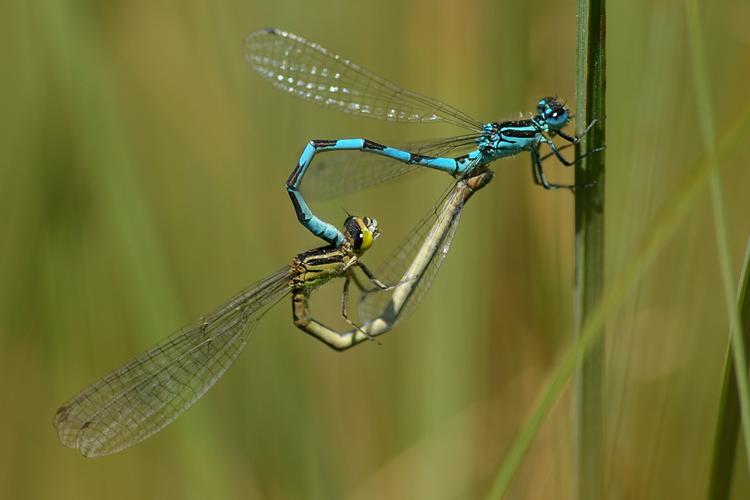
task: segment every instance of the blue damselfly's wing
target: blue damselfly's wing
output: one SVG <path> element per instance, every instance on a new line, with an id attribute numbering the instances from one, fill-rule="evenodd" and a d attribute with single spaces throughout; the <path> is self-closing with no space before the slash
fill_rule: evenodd
<path id="1" fill-rule="evenodd" d="M 476 131 L 481 130 L 481 123 L 462 112 L 437 100 L 406 90 L 339 56 L 316 44 L 294 34 L 272 28 L 253 32 L 247 36 L 244 43 L 244 54 L 247 61 L 257 72 L 269 80 L 277 87 L 290 94 L 326 107 L 344 112 L 385 120 L 416 123 L 445 122 Z"/>
<path id="2" fill-rule="evenodd" d="M 170 423 L 205 393 L 223 374 L 242 350 L 250 333 L 264 312 L 289 291 L 290 269 L 287 267 L 247 288 L 205 319 L 165 339 L 148 351 L 107 375 L 84 390 L 59 408 L 54 419 L 60 441 L 66 446 L 78 449 L 83 455 L 91 457 L 114 453 L 144 440 Z"/>
<path id="3" fill-rule="evenodd" d="M 390 322 L 390 328 L 408 317 L 421 301 L 431 285 L 443 261 L 447 255 L 457 230 L 464 205 L 463 201 L 452 204 L 450 209 L 445 208 L 455 193 L 456 183 L 451 188 L 384 261 L 382 265 L 375 270 L 376 277 L 388 285 L 403 283 L 410 287 L 409 294 L 402 294 L 403 303 L 394 306 L 394 291 L 376 289 L 361 293 L 359 307 L 359 320 L 363 325 L 380 317 L 396 318 Z M 424 254 L 425 243 L 433 237 L 437 227 L 443 227 L 438 236 L 431 241 L 434 250 Z M 417 260 L 422 260 L 417 267 Z"/>
<path id="4" fill-rule="evenodd" d="M 405 163 L 381 155 L 354 150 L 355 151 L 328 151 L 319 153 L 309 168 L 302 182 L 301 191 L 305 196 L 315 200 L 327 200 L 358 191 L 412 172 L 422 172 L 429 169 L 417 165 Z M 440 157 L 448 156 L 457 157 L 476 149 L 476 134 L 442 139 L 437 139 L 393 145 L 397 149 L 425 156 Z"/>

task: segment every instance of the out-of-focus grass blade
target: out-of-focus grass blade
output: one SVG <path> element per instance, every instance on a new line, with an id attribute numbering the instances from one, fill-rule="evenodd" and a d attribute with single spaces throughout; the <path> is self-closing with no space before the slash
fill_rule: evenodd
<path id="1" fill-rule="evenodd" d="M 722 388 L 714 445 L 709 488 L 707 498 L 714 500 L 729 498 L 733 471 L 735 466 L 738 433 L 740 424 L 740 404 L 735 365 L 731 346 L 727 351 L 724 369 Z M 743 343 L 746 349 L 750 342 L 748 336 L 750 332 L 750 236 L 747 243 L 743 265 L 739 283 L 738 296 L 738 307 L 742 329 Z M 747 358 L 747 350 L 743 354 Z"/>
<path id="2" fill-rule="evenodd" d="M 710 172 L 710 190 L 719 263 L 730 327 L 731 347 L 726 368 L 735 370 L 734 384 L 726 384 L 732 378 L 726 370 L 720 409 L 710 483 L 710 487 L 724 493 L 721 497 L 709 491 L 709 499 L 728 498 L 729 484 L 734 464 L 737 426 L 741 421 L 746 452 L 750 455 L 750 391 L 748 387 L 746 355 L 742 321 L 740 317 L 741 303 L 738 309 L 733 286 L 733 268 L 729 247 L 723 196 L 716 149 L 714 120 L 709 85 L 703 38 L 700 23 L 701 18 L 697 0 L 687 0 L 686 5 L 689 46 L 698 112 L 698 122 L 707 156 L 707 162 Z M 723 440 L 731 438 L 731 434 L 735 434 L 732 443 Z M 716 469 L 717 461 L 721 462 L 721 471 Z"/>

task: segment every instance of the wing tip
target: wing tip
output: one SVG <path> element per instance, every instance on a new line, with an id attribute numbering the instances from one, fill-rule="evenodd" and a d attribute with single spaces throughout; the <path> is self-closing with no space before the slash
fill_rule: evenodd
<path id="1" fill-rule="evenodd" d="M 245 45 L 247 45 L 257 37 L 262 37 L 270 35 L 282 36 L 286 36 L 286 32 L 277 28 L 273 27 L 267 27 L 252 32 L 247 35 L 244 40 Z"/>
<path id="2" fill-rule="evenodd" d="M 58 408 L 53 417 L 53 426 L 57 429 L 59 429 L 61 424 L 65 422 L 70 414 L 71 407 L 67 405 L 63 405 Z"/>
<path id="3" fill-rule="evenodd" d="M 70 426 L 69 419 L 72 407 L 68 405 L 62 405 L 56 412 L 53 419 L 53 426 L 56 428 L 59 441 L 66 447 L 73 449 L 77 449 L 84 457 L 90 458 L 106 454 L 98 452 L 102 444 L 95 440 L 87 440 L 84 435 L 94 422 L 90 419 L 77 427 Z"/>
<path id="4" fill-rule="evenodd" d="M 255 35 L 268 35 L 287 36 L 288 34 L 287 32 L 278 28 L 274 27 L 266 27 L 250 34 L 250 36 Z"/>

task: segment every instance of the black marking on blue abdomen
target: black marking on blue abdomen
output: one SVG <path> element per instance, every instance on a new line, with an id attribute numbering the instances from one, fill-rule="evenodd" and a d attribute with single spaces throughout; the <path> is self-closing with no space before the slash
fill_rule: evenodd
<path id="1" fill-rule="evenodd" d="M 305 217 L 301 207 L 298 202 L 297 197 L 292 192 L 288 192 L 289 195 L 293 205 L 295 212 L 298 218 L 301 222 L 305 222 Z"/>
<path id="2" fill-rule="evenodd" d="M 298 179 L 299 176 L 302 171 L 302 165 L 298 163 L 295 168 L 290 175 L 286 182 L 286 184 L 287 188 L 291 188 L 297 183 Z"/>
<path id="3" fill-rule="evenodd" d="M 431 156 L 422 155 L 414 153 L 410 153 L 409 163 L 412 164 L 418 163 L 422 161 L 435 159 Z"/>
<path id="4" fill-rule="evenodd" d="M 363 145 L 363 149 L 368 150 L 383 150 L 387 147 L 385 146 L 367 139 L 365 139 Z"/>
<path id="5" fill-rule="evenodd" d="M 317 140 L 313 140 L 311 141 L 313 145 L 315 148 L 326 147 L 331 147 L 336 145 L 338 141 L 339 140 L 324 140 L 326 139 L 320 140 L 321 139 Z"/>

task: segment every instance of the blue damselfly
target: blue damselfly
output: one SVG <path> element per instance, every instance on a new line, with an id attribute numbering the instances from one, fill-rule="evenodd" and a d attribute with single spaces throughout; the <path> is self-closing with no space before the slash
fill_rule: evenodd
<path id="1" fill-rule="evenodd" d="M 483 123 L 440 101 L 402 88 L 354 63 L 294 34 L 277 29 L 255 31 L 246 37 L 244 45 L 245 59 L 257 72 L 287 93 L 332 109 L 383 120 L 416 123 L 446 122 L 469 130 L 468 134 L 441 140 L 392 147 L 364 138 L 348 139 L 314 140 L 307 145 L 287 182 L 287 189 L 300 222 L 315 235 L 336 246 L 344 241 L 344 236 L 337 228 L 315 216 L 300 191 L 302 181 L 315 155 L 320 152 L 337 151 L 338 155 L 311 174 L 323 178 L 314 183 L 329 195 L 361 188 L 420 167 L 426 167 L 446 172 L 458 179 L 472 175 L 497 159 L 528 151 L 531 156 L 533 181 L 546 189 L 571 188 L 575 185 L 561 185 L 548 182 L 541 161 L 553 155 L 564 165 L 570 166 L 587 154 L 597 150 L 591 150 L 572 160 L 567 160 L 559 150 L 577 144 L 594 123 L 589 124 L 581 136 L 570 136 L 562 130 L 572 117 L 564 103 L 553 97 L 545 97 L 538 101 L 535 115 L 523 120 Z M 551 139 L 558 136 L 568 142 L 566 146 L 558 147 Z M 540 151 L 545 144 L 551 152 L 543 156 Z"/>

